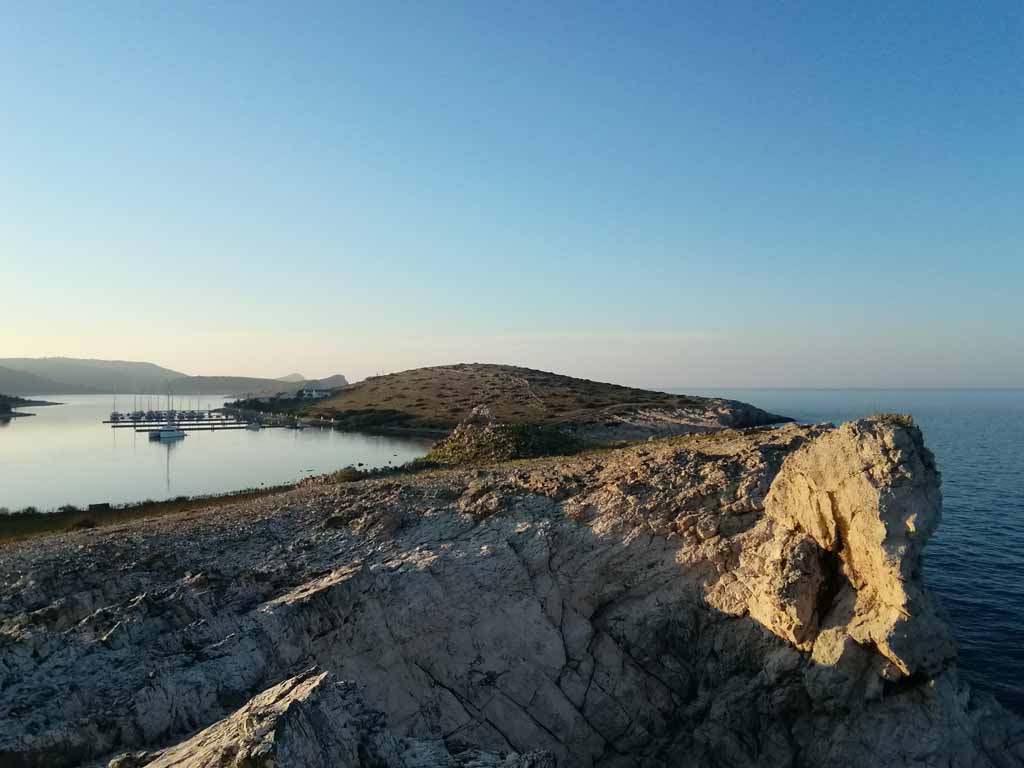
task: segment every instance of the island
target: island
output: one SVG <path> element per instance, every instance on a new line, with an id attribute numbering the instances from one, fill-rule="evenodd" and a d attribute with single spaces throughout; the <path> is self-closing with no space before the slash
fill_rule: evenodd
<path id="1" fill-rule="evenodd" d="M 951 632 L 922 578 L 921 553 L 942 518 L 941 475 L 917 425 L 905 414 L 877 414 L 843 424 L 796 424 L 741 404 L 637 391 L 616 401 L 601 385 L 557 398 L 533 378 L 502 372 L 501 391 L 449 391 L 462 415 L 423 461 L 381 473 L 341 472 L 308 480 L 296 487 L 217 506 L 8 543 L 0 560 L 0 669 L 5 670 L 0 709 L 0 764 L 131 767 L 272 766 L 499 766 L 506 768 L 657 766 L 1024 766 L 1024 721 L 960 679 Z M 377 381 L 378 401 L 357 384 L 310 407 L 323 415 L 388 410 L 411 429 L 439 415 L 422 394 Z M 566 435 L 546 456 L 534 437 Z M 618 429 L 634 438 L 608 440 Z"/>

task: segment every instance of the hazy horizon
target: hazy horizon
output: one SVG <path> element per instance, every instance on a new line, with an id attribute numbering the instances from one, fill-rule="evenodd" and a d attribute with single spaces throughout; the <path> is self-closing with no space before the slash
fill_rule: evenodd
<path id="1" fill-rule="evenodd" d="M 351 380 L 420 366 L 472 361 L 506 363 L 643 387 L 1024 387 L 1024 218 L 1021 213 L 1024 111 L 1024 5 L 1004 1 L 977 6 L 821 3 L 809 7 L 547 4 L 419 6 L 309 2 L 298 12 L 285 6 L 198 3 L 56 3 L 0 8 L 0 130 L 0 275 L 4 289 L 0 357 L 66 356 L 149 361 L 194 374 L 275 377 L 296 371 L 314 379 L 341 372 Z"/>
<path id="2" fill-rule="evenodd" d="M 1024 385 L 927 385 L 923 384 L 903 385 L 843 385 L 839 386 L 823 384 L 740 385 L 720 382 L 674 383 L 635 381 L 631 379 L 594 377 L 568 370 L 541 369 L 549 372 L 577 376 L 610 383 L 639 387 L 645 389 L 666 391 L 687 390 L 820 390 L 824 391 L 839 390 L 868 390 L 873 391 L 894 390 L 1024 390 Z M 214 372 L 187 370 L 155 360 L 131 360 L 96 357 L 78 358 L 67 355 L 53 355 L 44 357 L 112 362 L 149 363 L 189 376 L 240 376 L 276 380 L 294 373 L 302 374 L 306 380 L 320 380 L 339 373 L 345 376 L 351 384 L 371 376 L 401 372 L 410 368 L 380 369 L 363 374 L 351 375 L 341 370 L 320 375 L 311 375 L 302 371 L 294 371 L 284 375 L 258 371 L 242 374 L 226 371 Z M 478 359 L 454 359 L 444 363 L 434 363 L 430 365 L 451 365 L 471 363 L 496 363 L 492 360 Z M 522 366 L 516 362 L 506 362 L 501 364 Z M 4 367 L 3 362 L 4 358 L 0 358 L 0 367 Z"/>

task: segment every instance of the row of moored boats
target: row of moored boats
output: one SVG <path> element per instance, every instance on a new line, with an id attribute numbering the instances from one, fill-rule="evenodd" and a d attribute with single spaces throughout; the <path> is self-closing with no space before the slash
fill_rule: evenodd
<path id="1" fill-rule="evenodd" d="M 202 410 L 170 410 L 166 411 L 156 410 L 138 411 L 123 413 L 115 411 L 110 413 L 110 422 L 173 421 L 202 421 L 223 418 L 216 414 Z"/>

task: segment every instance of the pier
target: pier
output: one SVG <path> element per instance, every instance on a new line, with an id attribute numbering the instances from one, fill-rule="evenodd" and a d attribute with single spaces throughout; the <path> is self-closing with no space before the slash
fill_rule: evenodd
<path id="1" fill-rule="evenodd" d="M 246 419 L 234 414 L 228 415 L 211 411 L 184 411 L 169 410 L 161 411 L 112 412 L 109 418 L 101 421 L 113 429 L 131 429 L 137 432 L 149 433 L 165 429 L 169 426 L 185 431 L 212 431 L 273 428 L 301 428 L 305 426 L 297 420 L 279 417 L 262 417 L 258 419 Z"/>

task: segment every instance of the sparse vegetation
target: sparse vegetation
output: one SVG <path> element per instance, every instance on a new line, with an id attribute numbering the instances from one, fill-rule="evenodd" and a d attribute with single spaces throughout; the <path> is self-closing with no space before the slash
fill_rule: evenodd
<path id="1" fill-rule="evenodd" d="M 499 422 L 557 426 L 602 417 L 608 414 L 654 406 L 687 407 L 704 401 L 700 398 L 650 391 L 581 379 L 520 367 L 483 364 L 461 364 L 417 369 L 371 378 L 344 388 L 328 399 L 304 405 L 306 414 L 333 419 L 340 428 L 356 430 L 449 432 L 477 405 L 486 404 Z"/>
<path id="2" fill-rule="evenodd" d="M 585 443 L 551 425 L 518 423 L 506 424 L 495 423 L 486 425 L 466 424 L 459 427 L 448 437 L 441 441 L 421 460 L 412 463 L 415 467 L 442 466 L 574 454 L 584 449 Z"/>
<path id="3" fill-rule="evenodd" d="M 354 467 L 347 467 L 329 474 L 329 482 L 340 483 L 353 482 L 369 478 L 372 472 L 358 469 Z"/>
<path id="4" fill-rule="evenodd" d="M 869 417 L 873 420 L 882 421 L 906 428 L 914 427 L 915 425 L 912 415 L 907 413 L 883 412 L 875 412 Z"/>
<path id="5" fill-rule="evenodd" d="M 0 544 L 27 538 L 66 531 L 82 530 L 124 523 L 140 519 L 155 517 L 202 508 L 214 508 L 294 488 L 293 483 L 260 489 L 249 489 L 216 496 L 180 496 L 172 500 L 158 502 L 148 499 L 137 503 L 109 506 L 85 510 L 73 505 L 64 505 L 53 511 L 42 511 L 32 505 L 10 513 L 0 508 L 0 527 Z"/>

